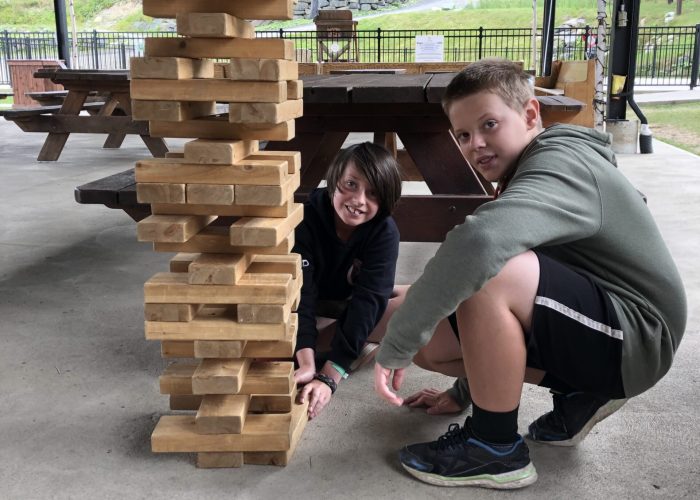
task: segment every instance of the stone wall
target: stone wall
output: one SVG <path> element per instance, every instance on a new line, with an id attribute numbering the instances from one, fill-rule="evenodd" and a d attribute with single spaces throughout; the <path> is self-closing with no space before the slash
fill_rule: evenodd
<path id="1" fill-rule="evenodd" d="M 365 11 L 374 10 L 391 5 L 401 4 L 408 0 L 318 0 L 319 4 L 319 10 L 330 10 L 348 9 L 356 11 Z M 297 0 L 293 12 L 295 18 L 311 18 L 311 6 L 312 0 Z"/>

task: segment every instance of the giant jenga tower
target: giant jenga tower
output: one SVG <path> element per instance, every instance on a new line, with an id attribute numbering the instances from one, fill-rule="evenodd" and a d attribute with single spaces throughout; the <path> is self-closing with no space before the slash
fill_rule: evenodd
<path id="1" fill-rule="evenodd" d="M 161 393 L 170 395 L 170 409 L 191 412 L 161 417 L 151 437 L 153 452 L 196 452 L 198 467 L 236 467 L 245 463 L 286 465 L 306 424 L 306 407 L 295 403 L 292 359 L 297 327 L 296 308 L 301 290 L 301 256 L 290 253 L 294 242 L 294 228 L 302 221 L 303 207 L 292 199 L 300 181 L 300 153 L 260 151 L 258 140 L 284 141 L 294 137 L 294 119 L 302 114 L 302 89 L 291 40 L 256 38 L 249 19 L 291 19 L 293 0 L 143 0 L 144 15 L 177 19 L 178 38 L 148 38 L 145 44 L 145 57 L 131 60 L 131 90 L 134 119 L 148 120 L 153 136 L 193 138 L 180 153 L 170 153 L 166 159 L 140 160 L 135 167 L 138 201 L 151 204 L 152 215 L 137 224 L 138 240 L 153 242 L 155 251 L 176 252 L 168 272 L 157 273 L 145 283 L 146 338 L 160 341 L 165 358 L 183 358 L 170 365 L 160 377 Z M 230 60 L 223 65 L 212 60 Z"/>

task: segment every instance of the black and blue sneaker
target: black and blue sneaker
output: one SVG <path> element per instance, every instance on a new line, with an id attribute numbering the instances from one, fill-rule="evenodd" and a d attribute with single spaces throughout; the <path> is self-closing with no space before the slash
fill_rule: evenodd
<path id="1" fill-rule="evenodd" d="M 563 394 L 553 392 L 553 410 L 540 417 L 530 424 L 528 438 L 536 442 L 557 446 L 574 446 L 581 442 L 595 425 L 618 410 L 626 403 L 627 399 L 611 399 L 590 393 L 578 392 Z"/>
<path id="2" fill-rule="evenodd" d="M 527 486 L 537 481 L 537 473 L 529 457 L 529 449 L 520 435 L 517 441 L 507 445 L 487 443 L 475 437 L 471 429 L 470 418 L 467 419 L 463 428 L 456 424 L 451 424 L 447 432 L 435 441 L 408 445 L 399 452 L 399 459 L 404 468 L 412 475 L 422 481 L 439 486 L 475 486 L 498 489 L 514 489 Z"/>

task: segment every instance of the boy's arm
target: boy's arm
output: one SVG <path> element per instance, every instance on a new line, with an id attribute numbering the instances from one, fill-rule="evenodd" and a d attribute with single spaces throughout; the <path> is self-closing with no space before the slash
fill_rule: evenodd
<path id="1" fill-rule="evenodd" d="M 396 263 L 398 258 L 399 234 L 393 219 L 388 219 L 385 228 L 375 236 L 364 253 L 360 271 L 354 281 L 352 297 L 342 318 L 336 326 L 336 332 L 333 338 L 329 359 L 347 370 L 352 362 L 358 357 L 365 342 L 385 311 L 394 286 Z"/>
<path id="2" fill-rule="evenodd" d="M 377 362 L 387 368 L 401 368 L 407 366 L 416 352 L 428 342 L 437 323 L 449 314 L 499 272 L 508 260 L 532 248 L 578 240 L 592 235 L 599 230 L 601 223 L 600 195 L 593 175 L 580 165 L 580 161 L 567 157 L 566 152 L 556 155 L 550 152 L 547 156 L 547 163 L 541 162 L 534 156 L 521 166 L 509 187 L 497 200 L 484 204 L 449 233 L 436 254 L 427 264 L 423 274 L 408 290 L 404 304 L 393 316 L 377 356 Z"/>
<path id="3" fill-rule="evenodd" d="M 301 255 L 302 263 L 302 286 L 300 296 L 300 301 L 297 309 L 298 319 L 298 328 L 295 352 L 305 348 L 311 348 L 315 350 L 318 333 L 316 326 L 316 304 L 318 293 L 318 288 L 314 278 L 315 270 L 315 260 L 311 246 L 306 243 L 313 240 L 310 234 L 304 227 L 300 227 L 296 234 L 297 241 L 294 247 L 293 252 Z"/>

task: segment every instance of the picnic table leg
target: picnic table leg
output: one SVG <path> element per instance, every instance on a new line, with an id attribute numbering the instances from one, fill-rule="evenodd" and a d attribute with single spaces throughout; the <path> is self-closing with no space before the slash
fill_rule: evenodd
<path id="1" fill-rule="evenodd" d="M 296 134 L 295 138 L 287 142 L 269 142 L 265 149 L 270 151 L 279 150 L 299 150 L 301 154 L 301 184 L 298 192 L 309 192 L 318 186 L 331 162 L 342 146 L 348 136 L 348 132 L 303 132 Z"/>
<path id="2" fill-rule="evenodd" d="M 415 163 L 433 194 L 493 194 L 493 187 L 473 170 L 461 153 L 457 144 L 450 132 L 446 130 L 442 132 L 433 133 L 417 132 L 399 132 L 398 135 L 408 153 Z M 421 165 L 433 165 L 431 169 L 423 169 Z"/>
<path id="3" fill-rule="evenodd" d="M 141 134 L 140 136 L 146 146 L 154 157 L 163 158 L 169 150 L 164 140 L 164 139 Z M 114 94 L 119 100 L 121 108 L 126 112 L 127 116 L 132 116 L 131 102 L 129 94 Z"/>
<path id="4" fill-rule="evenodd" d="M 103 148 L 113 149 L 119 148 L 122 144 L 127 134 L 119 133 L 110 133 L 103 144 Z M 100 116 L 111 116 L 119 103 L 119 101 L 114 95 L 110 95 L 101 109 L 98 114 Z"/>
<path id="5" fill-rule="evenodd" d="M 55 161 L 59 158 L 61 153 L 70 134 L 67 132 L 50 132 L 47 137 L 37 158 L 38 161 Z M 61 108 L 58 112 L 59 114 L 78 115 L 88 95 L 88 91 L 69 91 Z"/>

